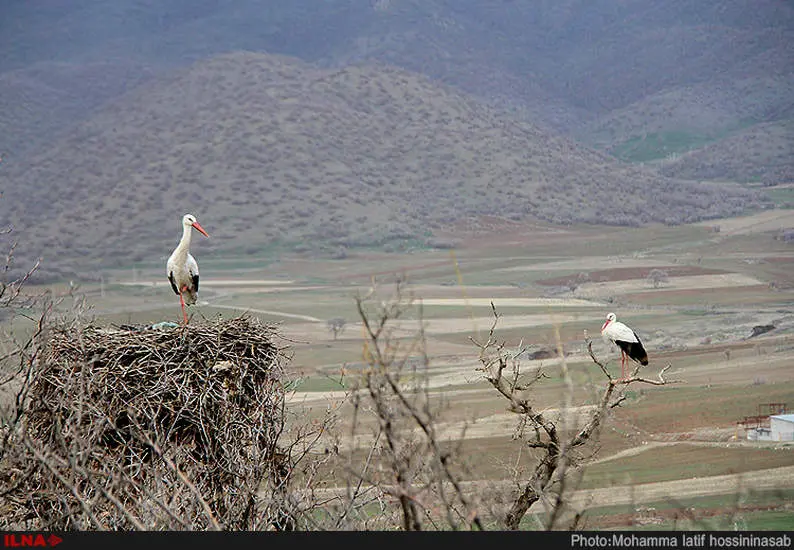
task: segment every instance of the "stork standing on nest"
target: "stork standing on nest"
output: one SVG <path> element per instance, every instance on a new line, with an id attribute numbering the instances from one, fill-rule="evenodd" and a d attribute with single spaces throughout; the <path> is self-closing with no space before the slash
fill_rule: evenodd
<path id="1" fill-rule="evenodd" d="M 622 323 L 616 320 L 616 313 L 608 313 L 606 320 L 602 326 L 601 333 L 604 338 L 610 340 L 620 348 L 621 352 L 621 380 L 625 380 L 625 367 L 628 357 L 644 366 L 649 364 L 647 353 L 641 341 L 633 329 Z"/>
<path id="2" fill-rule="evenodd" d="M 174 250 L 167 261 L 167 275 L 174 291 L 179 296 L 185 325 L 189 322 L 186 312 L 186 305 L 191 305 L 196 303 L 199 284 L 199 272 L 196 260 L 189 252 L 192 230 L 194 228 L 205 236 L 210 237 L 192 214 L 187 214 L 182 217 L 183 232 L 182 237 L 178 245 Z"/>

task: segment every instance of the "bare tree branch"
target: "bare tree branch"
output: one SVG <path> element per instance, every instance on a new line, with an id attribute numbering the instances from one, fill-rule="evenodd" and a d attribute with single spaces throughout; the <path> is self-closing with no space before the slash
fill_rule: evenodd
<path id="1" fill-rule="evenodd" d="M 480 350 L 480 360 L 485 378 L 509 403 L 509 410 L 521 415 L 520 424 L 530 429 L 527 436 L 520 438 L 526 447 L 541 451 L 534 469 L 514 498 L 502 521 L 507 529 L 518 529 L 522 518 L 534 503 L 540 501 L 546 506 L 548 516 L 546 528 L 551 530 L 559 521 L 566 503 L 565 493 L 570 479 L 570 467 L 580 462 L 580 458 L 574 456 L 574 450 L 589 443 L 596 443 L 608 410 L 620 404 L 624 399 L 623 395 L 614 395 L 618 386 L 624 387 L 633 382 L 662 385 L 672 382 L 664 379 L 664 373 L 670 368 L 670 364 L 660 372 L 658 381 L 638 376 L 637 368 L 627 380 L 616 380 L 611 377 L 604 363 L 598 360 L 593 352 L 590 340 L 586 339 L 588 352 L 607 379 L 598 402 L 581 428 L 575 429 L 567 425 L 567 415 L 573 410 L 572 397 L 574 389 L 558 328 L 555 324 L 555 337 L 560 365 L 565 386 L 564 401 L 559 419 L 553 419 L 534 409 L 530 399 L 533 386 L 544 378 L 540 370 L 528 378 L 522 378 L 519 357 L 522 352 L 509 353 L 504 342 L 498 342 L 495 332 L 500 316 L 491 302 L 494 319 L 485 343 L 470 338 Z M 557 494 L 549 496 L 554 485 Z M 523 349 L 523 340 L 519 347 Z M 508 369 L 513 373 L 507 374 Z"/>

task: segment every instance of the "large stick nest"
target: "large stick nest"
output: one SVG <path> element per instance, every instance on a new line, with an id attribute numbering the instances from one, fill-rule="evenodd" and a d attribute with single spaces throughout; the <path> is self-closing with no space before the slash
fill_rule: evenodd
<path id="1" fill-rule="evenodd" d="M 25 402 L 26 412 L 16 431 L 16 446 L 29 465 L 20 464 L 15 490 L 8 494 L 45 528 L 260 528 L 264 517 L 257 495 L 265 484 L 284 486 L 284 457 L 276 445 L 283 425 L 285 351 L 274 343 L 275 329 L 247 316 L 179 327 L 139 327 L 57 326 L 49 332 L 40 357 L 32 365 Z"/>

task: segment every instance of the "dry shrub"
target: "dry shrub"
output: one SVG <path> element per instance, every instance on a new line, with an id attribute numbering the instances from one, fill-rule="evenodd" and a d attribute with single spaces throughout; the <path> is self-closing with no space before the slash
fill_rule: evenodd
<path id="1" fill-rule="evenodd" d="M 5 428 L 0 485 L 0 507 L 6 528 L 79 529 L 287 529 L 295 526 L 286 500 L 290 473 L 288 453 L 277 446 L 284 425 L 284 348 L 275 345 L 276 329 L 245 316 L 233 319 L 208 321 L 181 327 L 132 327 L 104 328 L 76 321 L 55 323 L 41 336 L 40 355 L 31 361 L 17 396 L 18 419 Z"/>

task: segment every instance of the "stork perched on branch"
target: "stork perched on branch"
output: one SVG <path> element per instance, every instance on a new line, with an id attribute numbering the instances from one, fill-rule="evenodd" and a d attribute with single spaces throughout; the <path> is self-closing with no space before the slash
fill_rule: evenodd
<path id="1" fill-rule="evenodd" d="M 601 329 L 601 333 L 604 338 L 610 340 L 620 348 L 621 352 L 621 380 L 625 379 L 625 367 L 628 357 L 644 366 L 649 364 L 647 353 L 641 341 L 633 329 L 622 323 L 616 320 L 616 314 L 609 312 Z"/>
<path id="2" fill-rule="evenodd" d="M 196 303 L 199 284 L 199 272 L 196 260 L 189 252 L 192 230 L 194 228 L 205 236 L 210 237 L 192 214 L 187 214 L 182 217 L 183 232 L 181 240 L 167 261 L 167 275 L 174 291 L 179 297 L 183 315 L 184 323 L 188 324 L 188 318 L 186 312 L 186 304 L 191 305 Z"/>

